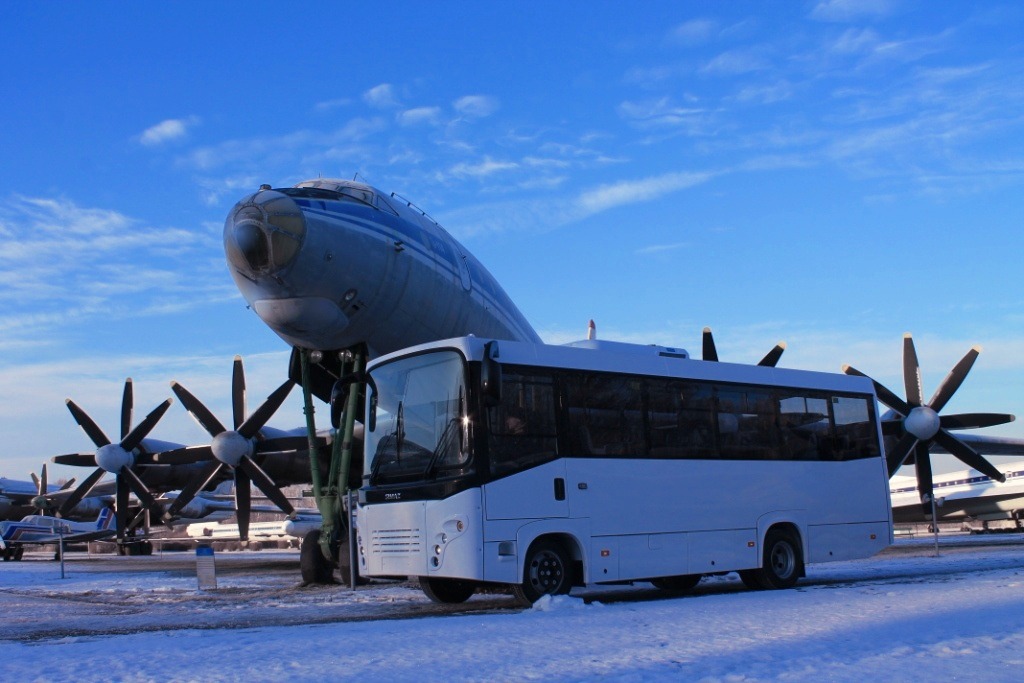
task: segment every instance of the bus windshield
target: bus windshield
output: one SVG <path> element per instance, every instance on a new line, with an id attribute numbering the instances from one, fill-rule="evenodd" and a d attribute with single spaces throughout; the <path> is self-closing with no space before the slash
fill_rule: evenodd
<path id="1" fill-rule="evenodd" d="M 364 472 L 368 473 L 370 485 L 427 480 L 464 473 L 470 463 L 464 363 L 461 356 L 452 350 L 409 357 L 375 368 L 372 372 L 372 393 L 369 400 L 366 438 Z"/>

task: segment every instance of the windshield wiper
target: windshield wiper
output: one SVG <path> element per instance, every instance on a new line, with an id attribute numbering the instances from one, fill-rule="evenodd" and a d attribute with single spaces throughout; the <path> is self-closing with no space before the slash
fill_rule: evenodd
<path id="1" fill-rule="evenodd" d="M 424 478 L 429 477 L 433 472 L 442 455 L 446 453 L 455 439 L 458 433 L 458 427 L 461 420 L 457 417 L 450 419 L 444 430 L 436 448 L 434 450 L 423 474 Z"/>

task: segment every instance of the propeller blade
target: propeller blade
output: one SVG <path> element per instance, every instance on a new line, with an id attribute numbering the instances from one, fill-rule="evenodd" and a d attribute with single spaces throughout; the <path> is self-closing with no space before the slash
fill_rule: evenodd
<path id="1" fill-rule="evenodd" d="M 124 478 L 127 482 L 131 490 L 141 502 L 144 508 L 153 509 L 157 511 L 159 517 L 159 507 L 154 497 L 148 488 L 134 472 L 128 467 L 123 467 L 118 473 L 119 479 Z"/>
<path id="2" fill-rule="evenodd" d="M 65 491 L 71 489 L 74 485 L 76 481 L 76 478 L 70 478 L 65 484 L 60 487 L 59 491 Z"/>
<path id="3" fill-rule="evenodd" d="M 974 346 L 969 351 L 954 367 L 944 379 L 929 402 L 928 406 L 938 413 L 945 406 L 954 393 L 958 390 L 981 351 L 981 346 Z"/>
<path id="4" fill-rule="evenodd" d="M 972 468 L 981 472 L 999 482 L 1005 482 L 1005 476 L 989 462 L 969 446 L 948 432 L 942 429 L 933 437 L 935 441 L 953 455 Z"/>
<path id="5" fill-rule="evenodd" d="M 148 509 L 143 506 L 127 526 L 126 530 L 131 531 L 140 526 L 145 520 Z"/>
<path id="6" fill-rule="evenodd" d="M 96 484 L 103 475 L 105 471 L 100 468 L 96 468 L 93 473 L 88 476 L 62 504 L 58 512 L 58 516 L 65 517 L 74 509 Z"/>
<path id="7" fill-rule="evenodd" d="M 51 458 L 51 463 L 75 466 L 81 466 L 96 467 L 95 453 L 72 453 L 55 456 Z"/>
<path id="8" fill-rule="evenodd" d="M 932 469 L 927 444 L 919 441 L 915 448 L 915 469 L 918 489 L 924 513 L 926 518 L 931 518 L 932 514 L 931 500 L 934 494 L 933 489 L 933 482 Z"/>
<path id="9" fill-rule="evenodd" d="M 944 429 L 970 429 L 981 428 L 1006 424 L 1015 421 L 1015 416 L 1011 414 L 979 413 L 967 414 L 946 415 L 940 417 L 941 427 Z"/>
<path id="10" fill-rule="evenodd" d="M 233 362 L 232 383 L 232 396 L 233 428 L 237 431 L 245 420 L 246 411 L 245 398 L 245 382 L 244 369 L 241 356 L 236 355 Z"/>
<path id="11" fill-rule="evenodd" d="M 309 445 L 308 437 L 291 436 L 291 437 L 272 438 L 261 441 L 256 444 L 256 452 L 261 454 L 275 452 L 304 450 L 308 449 Z"/>
<path id="12" fill-rule="evenodd" d="M 715 362 L 719 361 L 711 329 L 708 327 L 704 327 L 702 334 L 702 360 Z"/>
<path id="13" fill-rule="evenodd" d="M 904 464 L 913 451 L 918 439 L 910 433 L 906 433 L 894 447 L 886 454 L 888 470 L 890 478 L 894 475 L 897 470 Z"/>
<path id="14" fill-rule="evenodd" d="M 872 379 L 878 399 L 883 403 L 904 416 L 908 415 L 912 409 L 904 400 L 900 398 L 882 384 Z M 870 377 L 849 365 L 843 365 L 842 370 L 845 374 L 864 377 L 870 379 Z"/>
<path id="15" fill-rule="evenodd" d="M 238 523 L 240 540 L 247 541 L 251 514 L 251 494 L 250 477 L 243 465 L 249 458 L 242 458 L 240 466 L 235 468 L 235 498 L 236 514 Z"/>
<path id="16" fill-rule="evenodd" d="M 248 439 L 253 438 L 283 403 L 294 385 L 293 380 L 287 380 L 270 395 L 266 400 L 237 430 L 239 434 Z"/>
<path id="17" fill-rule="evenodd" d="M 48 486 L 47 477 L 47 468 L 45 462 L 41 468 L 40 475 L 37 480 L 33 472 L 33 479 L 37 485 L 38 491 L 38 495 L 42 496 L 46 494 Z"/>
<path id="18" fill-rule="evenodd" d="M 121 447 L 127 451 L 131 451 L 135 449 L 155 426 L 173 402 L 173 399 L 167 399 L 147 415 L 140 424 L 133 429 L 120 443 Z"/>
<path id="19" fill-rule="evenodd" d="M 116 501 L 115 505 L 117 537 L 118 541 L 124 541 L 127 522 L 129 499 L 129 486 L 125 477 L 116 476 Z"/>
<path id="20" fill-rule="evenodd" d="M 82 428 L 93 442 L 96 447 L 99 448 L 110 444 L 111 442 L 104 433 L 92 419 L 76 404 L 70 399 L 66 399 L 66 405 L 76 421 Z"/>
<path id="21" fill-rule="evenodd" d="M 911 333 L 905 333 L 904 338 L 903 363 L 905 390 L 908 403 L 912 406 L 917 407 L 923 405 L 923 395 L 919 363 Z"/>
<path id="22" fill-rule="evenodd" d="M 215 437 L 222 432 L 227 431 L 218 419 L 193 395 L 179 383 L 172 381 L 171 384 L 172 390 L 182 403 L 185 408 L 210 435 L 210 436 Z"/>
<path id="23" fill-rule="evenodd" d="M 240 462 L 238 466 L 244 469 L 258 489 L 262 492 L 283 511 L 290 515 L 294 514 L 295 510 L 288 500 L 264 471 L 252 460 L 252 459 L 245 457 Z"/>
<path id="24" fill-rule="evenodd" d="M 130 431 L 133 420 L 133 410 L 134 406 L 133 395 L 133 383 L 131 378 L 127 378 L 124 387 L 122 401 L 120 438 L 123 440 Z"/>
<path id="25" fill-rule="evenodd" d="M 773 349 L 766 354 L 758 364 L 759 366 L 774 367 L 776 366 L 786 347 L 785 342 L 780 342 L 773 347 Z"/>
<path id="26" fill-rule="evenodd" d="M 164 517 L 166 521 L 176 516 L 181 509 L 194 499 L 196 495 L 208 485 L 222 470 L 226 465 L 218 461 L 214 461 L 207 464 L 196 476 L 192 477 L 181 491 L 176 499 L 166 511 Z"/>
<path id="27" fill-rule="evenodd" d="M 208 445 L 192 446 L 175 449 L 154 454 L 153 459 L 155 463 L 160 464 L 180 465 L 189 464 L 210 460 L 214 458 L 212 447 Z"/>

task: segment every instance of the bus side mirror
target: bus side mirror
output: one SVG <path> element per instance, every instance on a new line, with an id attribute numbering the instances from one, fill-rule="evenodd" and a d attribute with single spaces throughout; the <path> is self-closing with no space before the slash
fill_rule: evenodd
<path id="1" fill-rule="evenodd" d="M 493 407 L 501 404 L 502 398 L 502 371 L 501 364 L 495 359 L 499 354 L 496 341 L 490 341 L 484 345 L 484 355 L 481 367 L 481 390 L 484 407 Z"/>
<path id="2" fill-rule="evenodd" d="M 365 372 L 355 372 L 347 375 L 336 381 L 332 389 L 330 400 L 330 421 L 332 426 L 336 429 L 340 428 L 341 421 L 341 417 L 347 405 L 348 393 L 351 386 L 356 383 L 363 384 L 368 380 Z"/>

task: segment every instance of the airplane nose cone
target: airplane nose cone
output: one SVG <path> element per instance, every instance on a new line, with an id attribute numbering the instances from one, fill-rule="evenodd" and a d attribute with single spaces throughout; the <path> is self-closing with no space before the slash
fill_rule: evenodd
<path id="1" fill-rule="evenodd" d="M 271 190 L 262 190 L 238 203 L 229 214 L 225 222 L 224 236 L 225 252 L 231 265 L 251 278 L 261 275 L 273 274 L 287 267 L 298 253 L 306 233 L 306 224 L 300 208 L 292 199 L 283 193 Z"/>

